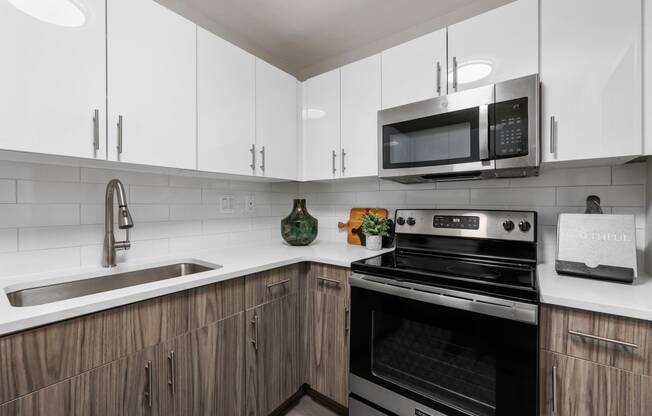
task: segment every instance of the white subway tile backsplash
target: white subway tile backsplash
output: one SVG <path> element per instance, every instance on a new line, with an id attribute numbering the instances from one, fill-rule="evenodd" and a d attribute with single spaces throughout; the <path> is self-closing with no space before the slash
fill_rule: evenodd
<path id="1" fill-rule="evenodd" d="M 4 253 L 17 251 L 18 247 L 18 237 L 17 239 L 18 230 L 15 228 L 10 228 L 6 229 L 0 229 L 0 253 Z"/>
<path id="2" fill-rule="evenodd" d="M 516 205 L 518 204 L 538 206 L 555 206 L 555 188 L 485 188 L 481 189 L 471 189 L 471 205 Z"/>
<path id="3" fill-rule="evenodd" d="M 622 165 L 612 167 L 612 185 L 646 184 L 646 163 L 634 163 Z"/>
<path id="4" fill-rule="evenodd" d="M 510 179 L 510 187 L 543 187 L 566 186 L 597 185 L 611 185 L 611 169 L 608 165 L 604 167 L 566 168 L 545 168 L 541 170 L 540 175 L 531 177 Z"/>
<path id="5" fill-rule="evenodd" d="M 57 182 L 47 182 L 27 181 L 19 180 L 17 183 L 17 203 L 36 203 L 40 204 L 47 203 L 81 203 L 98 204 L 104 202 L 105 192 L 105 187 L 100 184 L 77 183 Z"/>
<path id="6" fill-rule="evenodd" d="M 17 179 L 40 181 L 63 182 L 80 182 L 80 168 L 63 166 L 35 164 L 18 162 L 2 161 L 0 164 L 0 178 Z"/>
<path id="7" fill-rule="evenodd" d="M 598 195 L 601 199 L 601 205 L 606 206 L 622 206 L 637 207 L 645 205 L 645 189 L 643 185 L 619 185 L 617 186 L 595 186 L 573 187 L 561 187 L 557 188 L 557 204 L 561 206 L 585 206 L 587 197 L 591 195 Z"/>
<path id="8" fill-rule="evenodd" d="M 460 206 L 468 204 L 470 199 L 470 194 L 468 189 L 462 189 L 458 190 L 428 190 L 406 191 L 406 199 L 407 207 L 414 206 L 422 206 L 427 205 L 432 207 L 444 204 L 455 205 L 460 205 Z"/>
<path id="9" fill-rule="evenodd" d="M 205 235 L 186 237 L 176 237 L 169 240 L 170 253 L 177 253 L 224 248 L 229 246 L 229 238 L 228 234 L 217 234 L 213 235 Z"/>
<path id="10" fill-rule="evenodd" d="M 112 179 L 118 179 L 122 181 L 124 185 L 136 185 L 159 186 L 169 186 L 169 181 L 168 176 L 163 174 L 147 173 L 106 169 L 85 168 L 81 168 L 81 182 L 94 183 L 105 185 Z"/>
<path id="11" fill-rule="evenodd" d="M 14 203 L 17 201 L 16 190 L 16 180 L 0 180 L 0 203 Z"/>
<path id="12" fill-rule="evenodd" d="M 71 248 L 66 248 L 46 250 L 28 251 L 0 254 L 0 277 L 10 276 L 20 274 L 28 274 L 61 270 L 66 269 L 76 268 L 80 266 L 80 247 L 73 247 Z"/>
<path id="13" fill-rule="evenodd" d="M 44 227 L 32 227 L 20 228 L 19 233 L 19 250 L 22 251 L 81 246 L 102 243 L 104 236 L 104 229 L 102 225 L 76 225 L 72 226 Z"/>
<path id="14" fill-rule="evenodd" d="M 475 180 L 461 181 L 441 182 L 437 183 L 437 189 L 469 189 L 488 188 L 492 188 L 509 187 L 509 179 L 493 179 L 491 180 Z"/>
<path id="15" fill-rule="evenodd" d="M 48 226 L 80 224 L 80 218 L 79 205 L 75 204 L 47 204 L 43 205 L 27 204 L 0 204 L 0 228 L 13 227 Z"/>
<path id="16" fill-rule="evenodd" d="M 202 221 L 167 221 L 165 222 L 145 222 L 134 226 L 130 233 L 133 241 L 162 239 L 166 238 L 190 236 L 202 234 Z"/>
<path id="17" fill-rule="evenodd" d="M 202 202 L 202 190 L 199 188 L 184 188 L 180 187 L 176 188 L 162 187 L 138 186 L 130 186 L 130 203 L 143 204 L 187 204 L 196 203 L 198 204 Z"/>
<path id="18" fill-rule="evenodd" d="M 357 192 L 356 197 L 356 201 L 359 206 L 383 207 L 387 205 L 401 205 L 405 203 L 406 199 L 406 191 L 377 191 L 373 192 L 367 191 L 369 192 Z"/>

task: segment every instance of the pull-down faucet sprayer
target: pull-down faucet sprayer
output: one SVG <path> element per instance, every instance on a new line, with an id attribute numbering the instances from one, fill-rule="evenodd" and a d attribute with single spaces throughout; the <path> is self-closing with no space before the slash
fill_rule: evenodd
<path id="1" fill-rule="evenodd" d="M 126 195 L 123 184 L 117 179 L 113 179 L 108 183 L 105 196 L 105 234 L 103 252 L 103 267 L 112 267 L 116 265 L 116 250 L 129 250 L 131 245 L 129 239 L 129 229 L 134 226 L 133 221 L 127 206 Z M 113 230 L 114 226 L 114 218 L 113 203 L 114 193 L 116 194 L 118 203 L 118 228 L 126 230 L 126 237 L 124 241 L 116 241 Z"/>

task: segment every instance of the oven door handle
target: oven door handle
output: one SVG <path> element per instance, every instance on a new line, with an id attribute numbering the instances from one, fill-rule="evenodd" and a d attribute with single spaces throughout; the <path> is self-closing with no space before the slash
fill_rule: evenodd
<path id="1" fill-rule="evenodd" d="M 522 302 L 513 301 L 482 295 L 430 286 L 403 281 L 353 273 L 350 279 L 350 286 L 408 299 L 496 317 L 536 325 L 538 324 L 538 305 Z"/>
<path id="2" fill-rule="evenodd" d="M 479 108 L 479 158 L 481 161 L 490 160 L 489 141 L 489 116 L 488 105 L 480 105 Z"/>

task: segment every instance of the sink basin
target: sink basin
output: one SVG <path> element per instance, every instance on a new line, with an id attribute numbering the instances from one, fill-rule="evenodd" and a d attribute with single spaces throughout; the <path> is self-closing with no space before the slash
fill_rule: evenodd
<path id="1" fill-rule="evenodd" d="M 6 293 L 11 305 L 20 307 L 41 305 L 57 301 L 79 297 L 142 284 L 190 275 L 220 268 L 221 266 L 208 267 L 197 263 L 185 262 L 120 273 L 56 284 L 19 290 Z"/>

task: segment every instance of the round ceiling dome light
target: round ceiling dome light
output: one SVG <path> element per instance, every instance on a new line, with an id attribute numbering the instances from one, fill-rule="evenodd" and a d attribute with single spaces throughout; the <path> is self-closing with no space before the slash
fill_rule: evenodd
<path id="1" fill-rule="evenodd" d="M 466 84 L 476 82 L 489 76 L 493 70 L 493 66 L 490 61 L 482 60 L 474 60 L 462 63 L 458 65 L 457 79 L 459 84 Z"/>
<path id="2" fill-rule="evenodd" d="M 44 22 L 64 27 L 79 27 L 85 24 L 87 17 L 86 9 L 79 0 L 6 0 L 20 11 L 32 17 Z"/>

